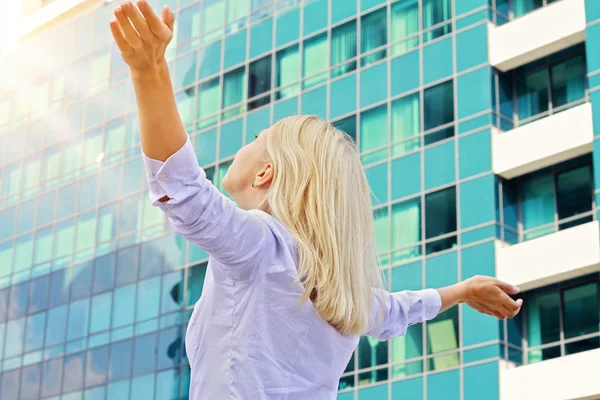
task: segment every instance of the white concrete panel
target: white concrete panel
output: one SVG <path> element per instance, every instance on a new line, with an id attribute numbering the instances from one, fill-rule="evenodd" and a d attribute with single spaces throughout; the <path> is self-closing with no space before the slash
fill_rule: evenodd
<path id="1" fill-rule="evenodd" d="M 596 349 L 520 367 L 511 368 L 502 360 L 499 367 L 500 383 L 500 400 L 532 400 L 536 399 L 551 400 L 584 400 L 600 398 L 600 379 L 598 379 L 598 367 L 600 363 L 600 349 Z"/>
<path id="2" fill-rule="evenodd" d="M 517 67 L 584 41 L 586 24 L 584 0 L 561 0 L 534 11 L 501 26 L 488 25 L 489 57 L 490 64 L 503 71 L 511 70 Z"/>
<path id="3" fill-rule="evenodd" d="M 496 263 L 496 274 L 497 278 L 517 286 L 522 290 L 528 290 L 599 271 L 600 257 L 600 228 L 597 220 L 588 223 L 528 241 L 510 246 L 497 240 Z"/>
<path id="4" fill-rule="evenodd" d="M 541 119 L 518 128 L 505 132 L 493 128 L 492 139 L 492 166 L 494 173 L 508 179 L 528 173 L 593 151 L 593 131 L 592 108 L 590 103 L 585 103 L 578 106 Z"/>

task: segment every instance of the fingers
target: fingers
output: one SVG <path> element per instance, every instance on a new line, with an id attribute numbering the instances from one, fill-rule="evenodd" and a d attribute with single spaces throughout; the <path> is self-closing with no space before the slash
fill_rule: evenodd
<path id="1" fill-rule="evenodd" d="M 141 39 L 136 31 L 135 31 L 123 9 L 120 6 L 115 9 L 114 13 L 117 20 L 120 28 L 125 38 L 130 46 L 135 49 L 139 47 L 142 43 Z"/>
<path id="2" fill-rule="evenodd" d="M 511 285 L 507 283 L 494 278 L 494 283 L 501 289 L 505 292 L 511 294 L 517 294 L 521 291 L 518 287 Z"/>
<path id="3" fill-rule="evenodd" d="M 168 5 L 167 5 L 163 7 L 162 14 L 162 20 L 167 26 L 170 30 L 172 33 L 174 29 L 174 21 L 175 17 L 173 12 L 170 9 Z"/>
<path id="4" fill-rule="evenodd" d="M 124 36 L 119 26 L 119 24 L 116 20 L 110 21 L 110 28 L 114 39 L 117 46 L 122 53 L 127 53 L 132 51 L 131 47 Z"/>
<path id="5" fill-rule="evenodd" d="M 133 26 L 138 33 L 142 40 L 150 40 L 153 38 L 153 34 L 148 26 L 148 24 L 136 7 L 129 1 L 126 1 L 122 3 L 121 7 L 133 25 Z"/>
<path id="6" fill-rule="evenodd" d="M 163 40 L 168 40 L 172 34 L 168 31 L 172 30 L 165 22 L 161 21 L 152 8 L 145 0 L 140 0 L 136 3 L 139 9 L 146 21 L 149 28 L 154 35 Z M 168 6 L 164 8 L 168 10 L 169 18 L 174 18 L 174 16 L 170 10 Z"/>

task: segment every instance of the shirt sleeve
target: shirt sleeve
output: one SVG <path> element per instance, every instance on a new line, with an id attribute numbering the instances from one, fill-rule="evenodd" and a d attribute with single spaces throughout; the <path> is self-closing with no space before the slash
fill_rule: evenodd
<path id="1" fill-rule="evenodd" d="M 151 159 L 144 154 L 143 158 L 149 187 L 149 196 L 153 205 L 159 207 L 167 216 L 174 231 L 207 252 L 220 264 L 227 276 L 235 280 L 252 280 L 261 268 L 273 265 L 280 253 L 282 245 L 267 223 L 257 215 L 258 210 L 245 211 L 236 206 L 234 202 L 219 192 L 217 188 L 206 177 L 205 171 L 200 168 L 189 137 L 184 146 L 164 162 Z M 158 201 L 166 196 L 170 199 L 165 202 Z"/>
<path id="2" fill-rule="evenodd" d="M 381 296 L 374 295 L 374 303 L 368 331 L 364 334 L 367 336 L 373 336 L 379 340 L 384 341 L 394 337 L 405 335 L 408 327 L 415 324 L 435 318 L 438 314 L 441 307 L 441 298 L 437 290 L 431 289 L 416 291 L 406 291 L 391 293 L 384 291 Z M 380 307 L 384 307 L 383 311 L 380 315 Z"/>

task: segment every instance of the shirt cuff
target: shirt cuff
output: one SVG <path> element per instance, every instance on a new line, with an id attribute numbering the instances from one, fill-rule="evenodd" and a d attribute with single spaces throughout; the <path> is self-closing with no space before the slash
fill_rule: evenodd
<path id="1" fill-rule="evenodd" d="M 420 294 L 426 309 L 426 319 L 430 320 L 434 318 L 438 315 L 441 308 L 441 297 L 438 291 L 434 289 L 426 289 L 419 291 Z"/>
<path id="2" fill-rule="evenodd" d="M 162 205 L 158 200 L 166 196 L 170 198 L 169 203 L 176 203 L 185 196 L 191 182 L 197 181 L 199 177 L 205 178 L 205 175 L 199 166 L 194 150 L 189 137 L 184 145 L 164 162 L 150 158 L 143 152 L 143 160 L 146 172 L 146 176 L 150 192 L 150 199 L 154 205 Z"/>

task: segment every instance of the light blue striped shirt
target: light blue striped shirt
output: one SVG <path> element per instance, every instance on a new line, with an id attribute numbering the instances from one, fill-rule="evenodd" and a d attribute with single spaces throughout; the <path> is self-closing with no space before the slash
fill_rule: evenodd
<path id="1" fill-rule="evenodd" d="M 299 306 L 298 301 L 304 289 L 297 281 L 296 254 L 292 236 L 275 218 L 259 210 L 243 211 L 214 187 L 198 164 L 189 138 L 185 145 L 164 163 L 144 156 L 152 203 L 166 213 L 174 231 L 208 252 L 210 257 L 202 294 L 195 305 L 186 333 L 185 347 L 191 368 L 190 400 L 259 399 L 294 399 L 328 400 L 335 399 L 339 380 L 359 340 L 358 336 L 341 334 L 319 315 L 309 300 Z M 383 340 L 405 334 L 407 326 L 436 317 L 441 305 L 441 298 L 435 289 L 410 292 L 386 293 L 384 319 L 377 327 L 372 324 L 365 334 Z M 371 318 L 373 322 L 380 303 L 375 302 Z M 158 200 L 165 196 L 171 198 L 166 203 Z"/>

